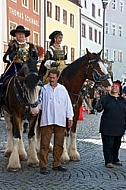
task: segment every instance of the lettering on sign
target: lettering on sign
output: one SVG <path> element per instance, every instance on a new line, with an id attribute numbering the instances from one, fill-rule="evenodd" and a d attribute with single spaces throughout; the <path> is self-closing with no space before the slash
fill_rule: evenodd
<path id="1" fill-rule="evenodd" d="M 38 20 L 35 19 L 30 17 L 31 16 L 29 16 L 25 14 L 24 13 L 12 8 L 13 7 L 9 7 L 9 13 L 15 16 L 16 17 L 20 18 L 26 21 L 39 27 L 39 23 Z"/>

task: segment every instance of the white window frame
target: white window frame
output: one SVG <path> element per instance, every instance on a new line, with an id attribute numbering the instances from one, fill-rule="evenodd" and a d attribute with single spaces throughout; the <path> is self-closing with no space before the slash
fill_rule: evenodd
<path id="1" fill-rule="evenodd" d="M 123 36 L 123 26 L 122 25 L 118 25 L 118 36 L 121 37 Z"/>
<path id="2" fill-rule="evenodd" d="M 29 7 L 29 0 L 22 0 L 22 6 L 28 9 Z M 27 6 L 26 7 L 25 3 L 23 3 L 24 1 L 27 2 Z"/>
<path id="3" fill-rule="evenodd" d="M 115 11 L 116 7 L 116 2 L 117 4 L 116 0 L 112 0 L 111 5 L 112 5 L 112 9 L 114 9 Z"/>
<path id="4" fill-rule="evenodd" d="M 96 7 L 94 3 L 92 3 L 92 17 L 94 17 L 95 19 L 96 15 Z"/>
<path id="5" fill-rule="evenodd" d="M 10 33 L 10 31 L 14 29 L 16 29 L 17 25 L 17 23 L 15 22 L 9 21 L 9 35 Z M 12 38 L 15 38 L 10 35 L 9 36 L 9 40 L 14 39 Z M 15 26 L 16 27 L 13 27 L 10 29 L 11 24 Z"/>
<path id="6" fill-rule="evenodd" d="M 123 51 L 122 50 L 118 50 L 118 62 L 123 62 Z"/>
<path id="7" fill-rule="evenodd" d="M 105 24 L 105 34 L 109 34 L 109 23 L 107 21 Z"/>
<path id="8" fill-rule="evenodd" d="M 33 44 L 36 45 L 39 45 L 39 37 L 39 33 L 35 31 L 33 31 Z M 38 36 L 38 43 L 36 44 L 35 39 L 35 34 L 37 34 Z"/>
<path id="9" fill-rule="evenodd" d="M 84 8 L 88 9 L 87 8 L 87 0 L 84 0 Z"/>
<path id="10" fill-rule="evenodd" d="M 16 3 L 17 3 L 17 0 L 10 0 L 12 1 Z"/>
<path id="11" fill-rule="evenodd" d="M 37 14 L 39 14 L 39 5 L 39 0 L 38 0 L 33 0 L 33 12 Z M 36 4 L 38 4 L 38 11 L 36 11 L 36 6 L 37 8 Z M 34 7 L 34 2 L 35 2 L 35 6 Z M 37 1 L 38 1 L 37 3 L 36 1 Z"/>
<path id="12" fill-rule="evenodd" d="M 116 50 L 115 49 L 111 49 L 111 60 L 115 62 L 116 62 Z"/>
<path id="13" fill-rule="evenodd" d="M 117 24 L 113 23 L 111 25 L 111 34 L 112 36 L 116 36 L 116 25 Z"/>
<path id="14" fill-rule="evenodd" d="M 105 59 L 109 60 L 109 49 L 106 48 L 105 51 Z"/>
<path id="15" fill-rule="evenodd" d="M 81 27 L 82 25 L 82 37 L 86 38 L 86 24 L 84 23 L 82 23 Z"/>
<path id="16" fill-rule="evenodd" d="M 121 0 L 119 2 L 119 10 L 120 12 L 124 12 L 124 2 L 125 1 Z"/>

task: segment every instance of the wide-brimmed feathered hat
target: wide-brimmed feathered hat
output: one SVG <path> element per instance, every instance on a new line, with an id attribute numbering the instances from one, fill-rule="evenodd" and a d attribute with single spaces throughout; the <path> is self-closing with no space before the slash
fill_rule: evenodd
<path id="1" fill-rule="evenodd" d="M 60 31 L 56 31 L 52 32 L 49 36 L 49 39 L 53 39 L 57 36 L 59 35 L 63 36 L 63 33 Z"/>
<path id="2" fill-rule="evenodd" d="M 29 30 L 25 30 L 24 26 L 20 25 L 19 24 L 16 28 L 16 29 L 11 30 L 10 35 L 14 37 L 17 36 L 15 34 L 19 32 L 21 32 L 25 33 L 25 37 L 28 37 L 30 35 L 30 31 Z"/>

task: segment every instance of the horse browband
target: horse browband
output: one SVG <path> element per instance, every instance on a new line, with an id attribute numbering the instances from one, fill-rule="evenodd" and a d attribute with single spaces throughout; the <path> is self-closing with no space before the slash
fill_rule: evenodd
<path id="1" fill-rule="evenodd" d="M 95 62 L 97 60 L 95 59 L 91 59 L 93 60 L 89 60 L 88 63 Z"/>

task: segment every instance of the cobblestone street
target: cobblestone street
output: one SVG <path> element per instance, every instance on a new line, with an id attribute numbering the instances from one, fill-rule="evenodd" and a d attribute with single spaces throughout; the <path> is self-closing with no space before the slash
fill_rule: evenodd
<path id="1" fill-rule="evenodd" d="M 99 129 L 99 124 L 100 114 L 96 115 L 89 115 L 84 113 L 84 121 L 78 121 L 77 145 L 81 158 L 80 162 L 70 162 L 63 165 L 69 170 L 65 173 L 54 171 L 52 169 L 52 153 L 49 153 L 49 169 L 50 173 L 47 175 L 43 175 L 39 173 L 39 167 L 33 168 L 26 166 L 26 160 L 21 162 L 22 169 L 17 172 L 9 172 L 6 170 L 8 159 L 4 157 L 4 150 L 6 146 L 6 135 L 5 122 L 0 120 L 0 132 L 1 136 L 0 141 L 0 189 L 5 190 L 17 190 L 15 189 L 22 190 L 69 190 L 67 189 L 76 190 L 125 190 L 126 188 L 126 141 L 122 142 L 120 153 L 120 159 L 124 166 L 116 166 L 112 169 L 105 168 L 102 150 L 100 134 L 98 133 Z M 27 134 L 24 134 L 24 138 L 26 139 Z"/>

